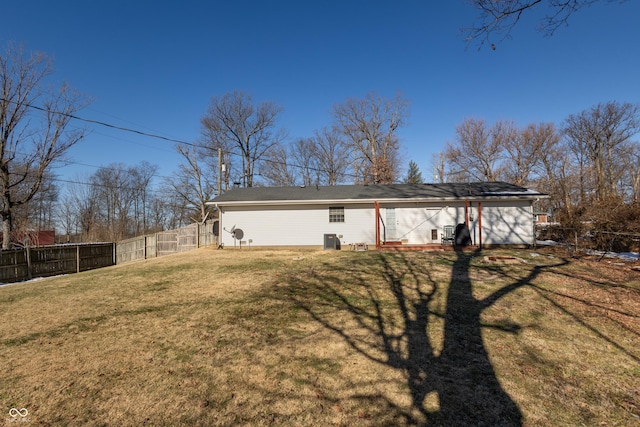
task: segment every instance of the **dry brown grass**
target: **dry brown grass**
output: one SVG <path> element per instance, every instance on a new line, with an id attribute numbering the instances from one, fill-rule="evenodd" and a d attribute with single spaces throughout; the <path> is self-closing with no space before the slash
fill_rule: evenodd
<path id="1" fill-rule="evenodd" d="M 588 259 L 565 259 L 562 253 L 524 251 L 401 253 L 294 250 L 223 250 L 203 249 L 180 255 L 0 288 L 0 412 L 0 420 L 11 422 L 10 408 L 28 408 L 30 423 L 37 425 L 244 425 L 315 426 L 476 425 L 640 425 L 640 272 Z M 503 262 L 505 256 L 517 257 L 517 262 Z"/>

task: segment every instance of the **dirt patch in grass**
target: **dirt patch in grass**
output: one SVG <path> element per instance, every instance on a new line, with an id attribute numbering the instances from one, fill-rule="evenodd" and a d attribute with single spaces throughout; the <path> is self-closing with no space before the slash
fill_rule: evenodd
<path id="1" fill-rule="evenodd" d="M 638 272 L 590 259 L 566 258 L 554 251 L 519 251 L 403 253 L 260 249 L 220 250 L 208 249 L 0 289 L 0 358 L 4 371 L 0 379 L 0 407 L 9 423 L 10 408 L 28 408 L 30 421 L 38 425 L 283 425 L 635 425 L 640 414 L 637 380 L 640 374 L 640 285 Z M 522 259 L 518 264 L 486 263 L 486 257 Z"/>

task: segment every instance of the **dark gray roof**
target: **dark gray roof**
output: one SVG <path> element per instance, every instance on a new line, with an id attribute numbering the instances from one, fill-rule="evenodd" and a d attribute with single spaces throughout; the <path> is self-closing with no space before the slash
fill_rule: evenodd
<path id="1" fill-rule="evenodd" d="M 257 187 L 233 189 L 215 198 L 211 203 L 229 204 L 247 202 L 278 202 L 325 201 L 338 200 L 342 201 L 373 200 L 382 201 L 392 199 L 464 199 L 517 198 L 535 199 L 546 195 L 530 189 L 503 182 L 477 182 L 473 183 L 414 184 L 370 185 L 311 186 L 303 187 Z"/>

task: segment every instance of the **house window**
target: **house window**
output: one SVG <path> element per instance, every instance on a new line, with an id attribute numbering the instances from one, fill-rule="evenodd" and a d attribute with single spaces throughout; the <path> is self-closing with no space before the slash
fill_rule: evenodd
<path id="1" fill-rule="evenodd" d="M 344 215 L 344 207 L 330 207 L 329 210 L 329 222 L 332 223 L 341 222 L 345 222 Z"/>

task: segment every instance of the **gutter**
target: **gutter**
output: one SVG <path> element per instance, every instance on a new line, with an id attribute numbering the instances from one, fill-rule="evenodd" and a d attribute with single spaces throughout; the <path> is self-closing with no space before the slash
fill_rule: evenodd
<path id="1" fill-rule="evenodd" d="M 476 202 L 496 200 L 534 200 L 551 197 L 544 194 L 539 193 L 535 194 L 492 195 L 472 197 L 450 197 L 428 198 L 415 198 L 371 199 L 324 199 L 302 200 L 264 200 L 242 201 L 216 201 L 207 202 L 204 204 L 216 207 L 233 206 L 258 206 L 283 205 L 287 206 L 324 204 L 328 205 L 335 204 L 347 205 L 366 204 L 370 205 L 376 202 L 385 204 L 390 203 L 428 203 L 458 201 L 471 201 Z"/>

